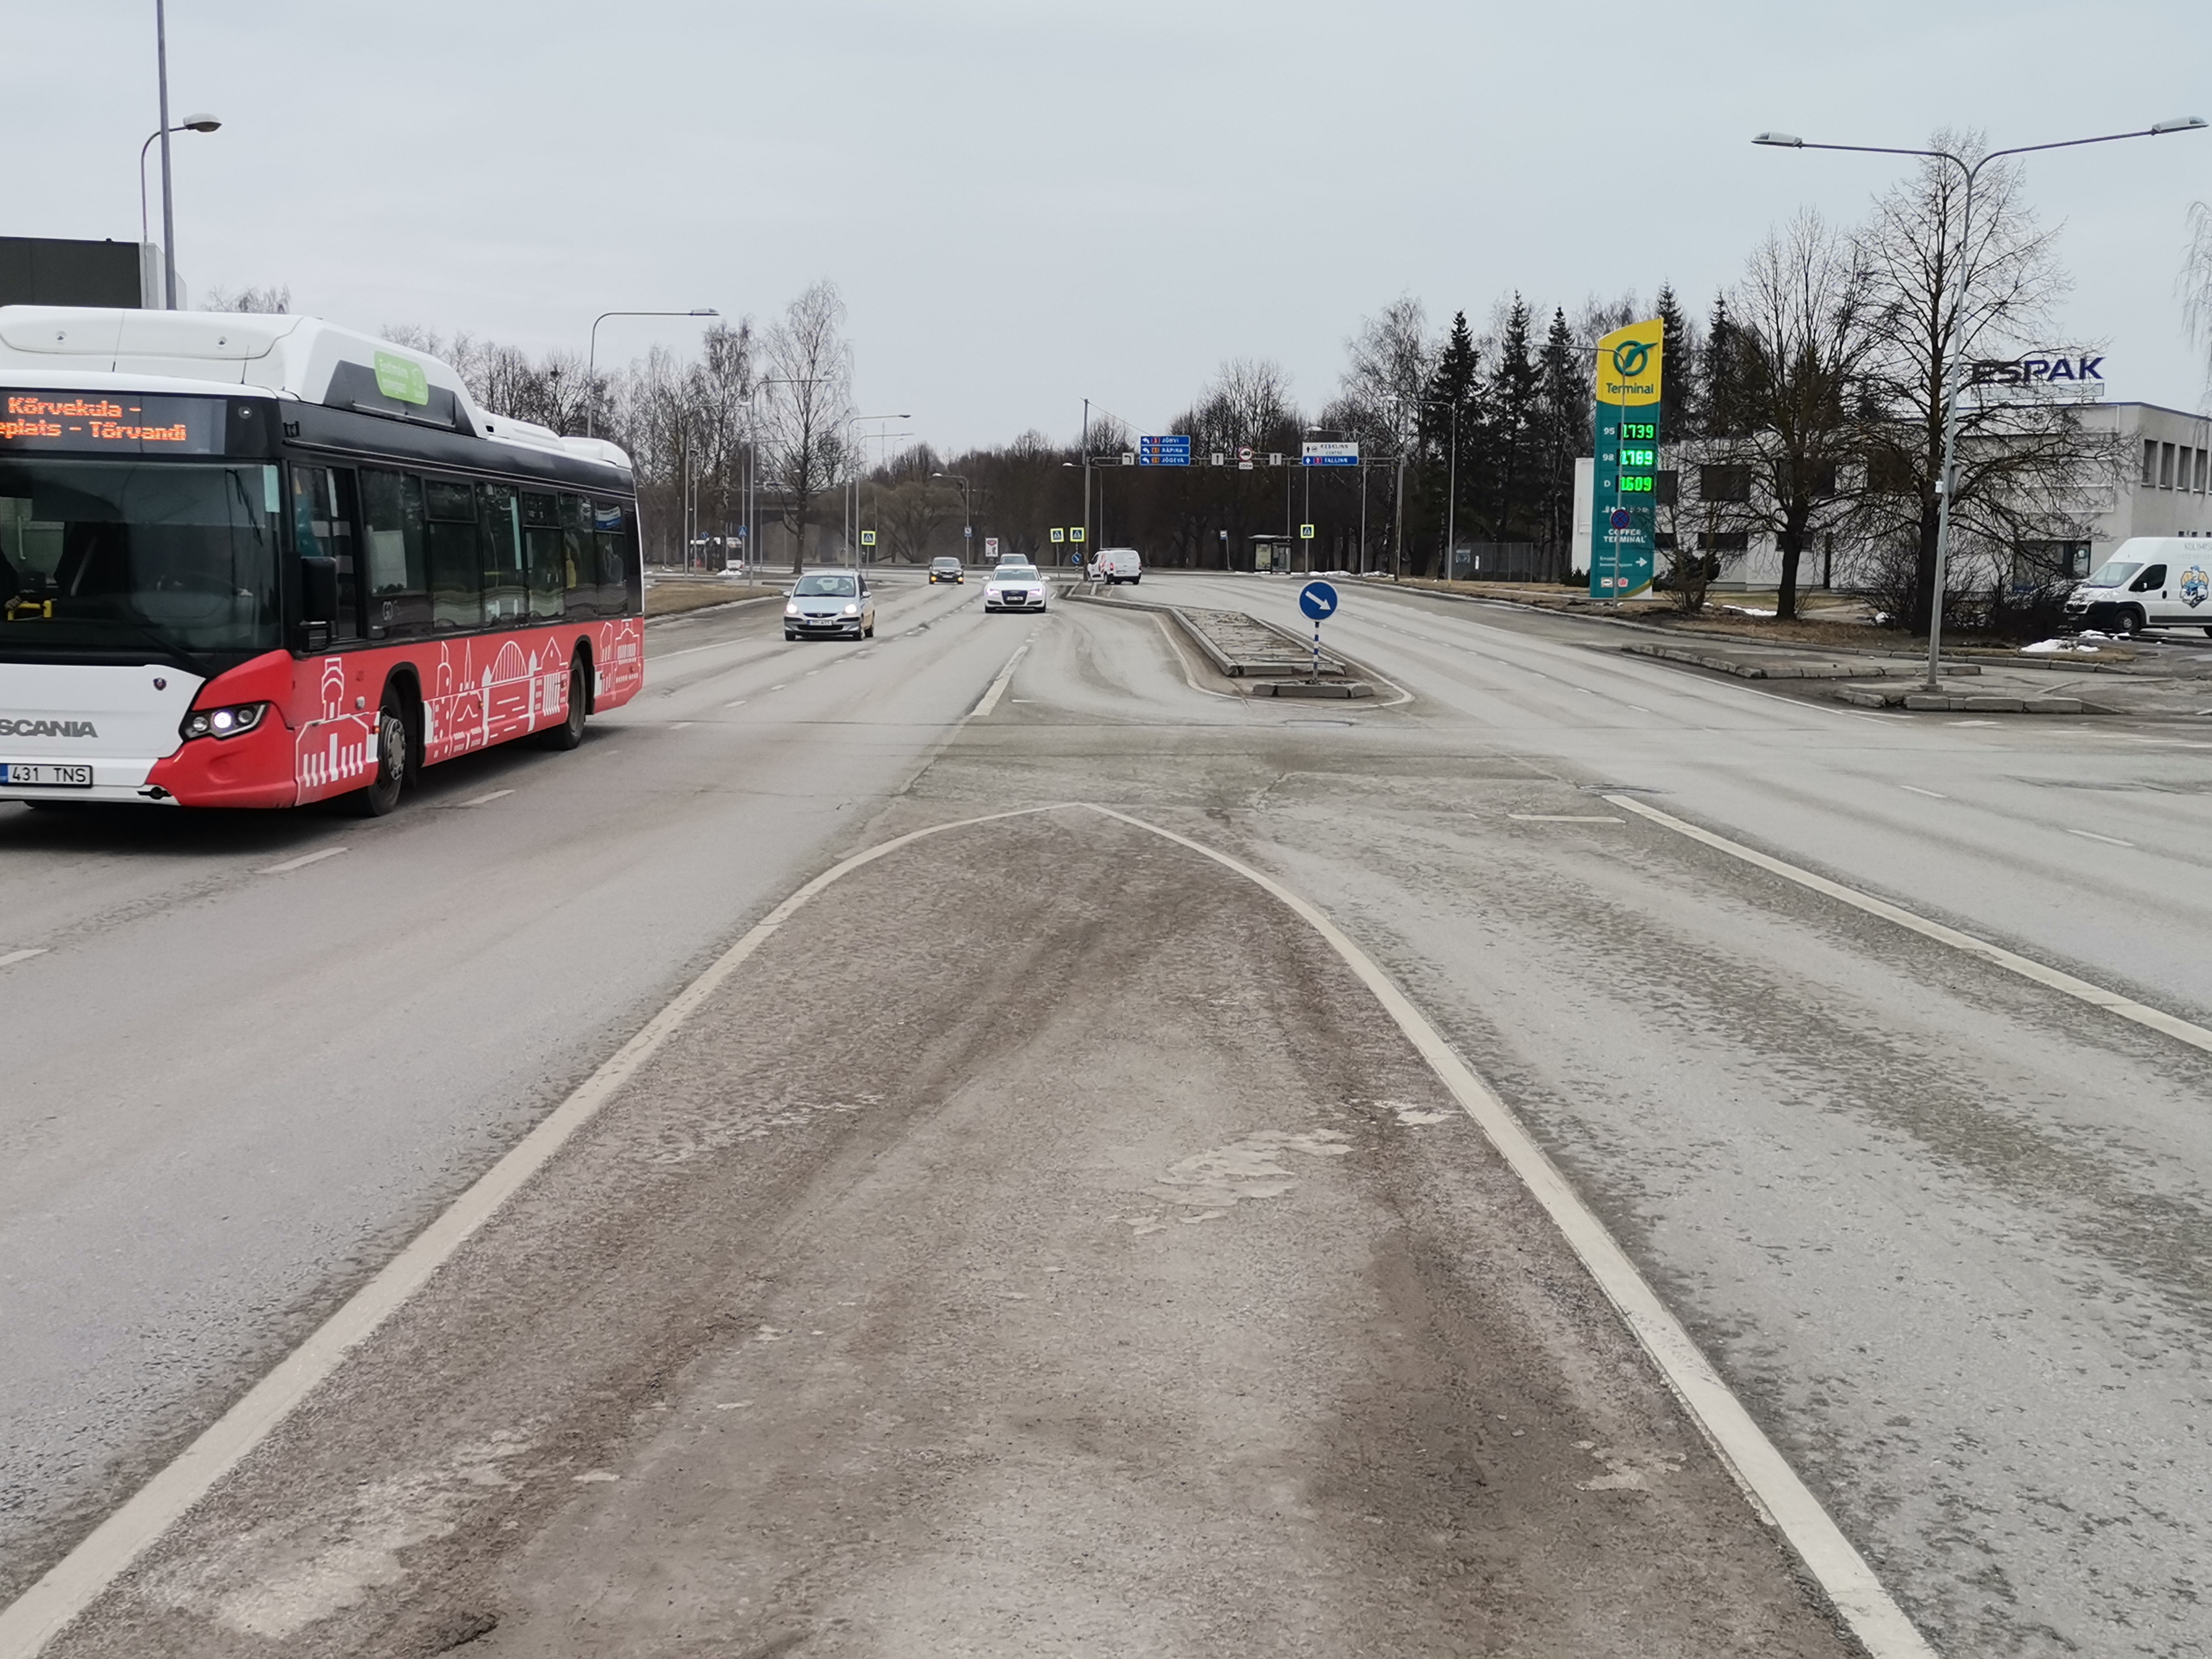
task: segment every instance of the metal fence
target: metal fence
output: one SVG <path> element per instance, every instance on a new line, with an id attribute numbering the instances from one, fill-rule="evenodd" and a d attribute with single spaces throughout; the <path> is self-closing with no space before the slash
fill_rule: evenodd
<path id="1" fill-rule="evenodd" d="M 1450 575 L 1453 580 L 1556 583 L 1563 580 L 1567 566 L 1568 549 L 1524 542 L 1479 542 L 1462 544 L 1454 550 Z"/>

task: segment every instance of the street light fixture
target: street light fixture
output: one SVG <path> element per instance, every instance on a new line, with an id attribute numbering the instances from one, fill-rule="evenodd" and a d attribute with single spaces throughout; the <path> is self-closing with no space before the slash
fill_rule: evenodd
<path id="1" fill-rule="evenodd" d="M 592 437 L 596 405 L 596 332 L 599 325 L 611 317 L 672 317 L 719 318 L 720 314 L 715 308 L 702 307 L 685 310 L 614 310 L 600 313 L 593 321 L 590 333 L 587 356 L 586 410 L 586 437 Z"/>
<path id="2" fill-rule="evenodd" d="M 165 135 L 161 130 L 149 135 L 142 145 L 139 166 L 142 216 L 142 244 L 151 240 L 147 192 L 146 166 L 149 151 L 155 142 Z M 165 130 L 169 132 L 181 131 L 211 132 L 219 130 L 222 123 L 213 114 L 201 113 L 189 116 L 181 122 Z M 164 301 L 167 309 L 168 296 L 165 290 Z"/>
<path id="3" fill-rule="evenodd" d="M 847 489 L 847 526 L 848 551 L 856 573 L 860 565 L 858 532 L 860 473 L 856 471 Z M 855 425 L 867 422 L 911 419 L 910 414 L 902 412 L 894 414 L 859 415 L 848 417 L 842 422 L 848 434 L 840 448 L 851 444 L 850 429 Z"/>
<path id="4" fill-rule="evenodd" d="M 932 474 L 933 478 L 944 478 L 957 482 L 963 492 L 963 564 L 972 562 L 973 544 L 973 517 L 969 481 L 965 476 L 945 471 L 936 471 Z"/>
<path id="5" fill-rule="evenodd" d="M 1959 155 L 1939 149 L 1812 143 L 1795 135 L 1771 131 L 1756 135 L 1752 142 L 1758 146 L 1915 156 L 1949 162 L 1964 175 L 1958 282 L 1944 332 L 1943 432 L 1940 475 L 1936 482 L 1938 514 L 1930 605 L 1926 690 L 1940 690 L 1940 644 L 1952 507 L 1956 479 L 1957 410 L 1960 389 L 1957 334 L 1963 319 L 1974 191 L 1980 171 L 1989 163 L 2002 157 L 2204 129 L 2208 123 L 2201 117 L 2166 118 L 2141 130 L 1992 150 L 1971 163 Z"/>

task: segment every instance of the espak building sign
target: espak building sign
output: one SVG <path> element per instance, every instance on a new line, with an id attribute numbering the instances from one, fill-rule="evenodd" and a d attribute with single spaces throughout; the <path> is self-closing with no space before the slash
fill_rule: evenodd
<path id="1" fill-rule="evenodd" d="M 2011 359 L 1978 360 L 1971 365 L 1970 381 L 1975 387 L 2069 394 L 2080 398 L 2094 399 L 2102 398 L 2106 384 L 2102 370 L 2105 357 L 2100 354 L 2052 354 L 2030 353 Z"/>

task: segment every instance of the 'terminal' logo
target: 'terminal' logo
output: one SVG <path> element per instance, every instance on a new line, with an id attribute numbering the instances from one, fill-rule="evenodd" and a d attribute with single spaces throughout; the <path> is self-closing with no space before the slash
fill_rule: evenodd
<path id="1" fill-rule="evenodd" d="M 13 718 L 0 717 L 0 737 L 46 738 L 96 738 L 99 734 L 91 720 Z"/>

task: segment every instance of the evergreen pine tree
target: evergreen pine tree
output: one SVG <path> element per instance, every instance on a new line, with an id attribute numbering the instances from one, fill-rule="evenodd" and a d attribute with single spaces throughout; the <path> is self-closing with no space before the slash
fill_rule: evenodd
<path id="1" fill-rule="evenodd" d="M 1689 436 L 1696 365 L 1693 362 L 1687 321 L 1671 284 L 1662 283 L 1655 307 L 1662 326 L 1661 424 L 1662 439 L 1669 440 Z"/>
<path id="2" fill-rule="evenodd" d="M 1733 435 L 1741 429 L 1736 407 L 1743 359 L 1738 327 L 1729 310 L 1725 295 L 1716 296 L 1707 328 L 1707 336 L 1698 376 L 1693 417 L 1700 435 Z"/>
<path id="3" fill-rule="evenodd" d="M 1540 538 L 1547 547 L 1559 548 L 1567 538 L 1572 509 L 1576 458 L 1592 440 L 1591 373 L 1562 308 L 1557 309 L 1539 358 L 1538 425 L 1540 436 L 1534 507 L 1541 532 Z"/>
<path id="4" fill-rule="evenodd" d="M 1423 492 L 1433 507 L 1433 519 L 1440 548 L 1448 524 L 1466 522 L 1470 453 L 1480 420 L 1476 390 L 1480 360 L 1463 311 L 1456 312 L 1427 389 L 1421 414 L 1421 448 L 1431 459 Z M 1448 566 L 1440 555 L 1437 574 L 1449 574 Z M 1458 453 L 1451 453 L 1455 432 Z M 1456 489 L 1455 505 L 1447 494 Z"/>
<path id="5" fill-rule="evenodd" d="M 1486 441 L 1492 478 L 1491 528 L 1494 539 L 1512 539 L 1516 531 L 1528 531 L 1535 474 L 1535 422 L 1540 371 L 1531 355 L 1529 307 L 1516 290 L 1499 339 L 1497 361 L 1491 368 Z"/>

